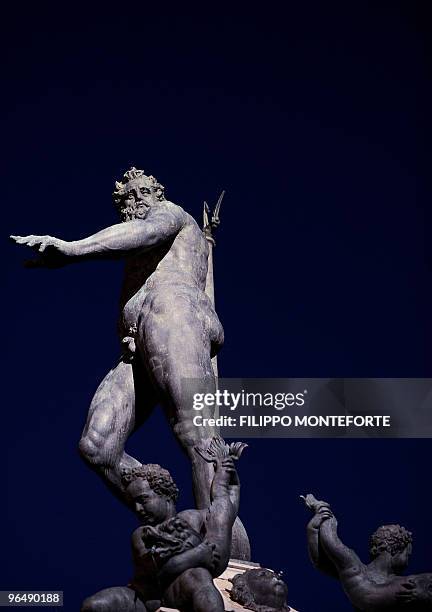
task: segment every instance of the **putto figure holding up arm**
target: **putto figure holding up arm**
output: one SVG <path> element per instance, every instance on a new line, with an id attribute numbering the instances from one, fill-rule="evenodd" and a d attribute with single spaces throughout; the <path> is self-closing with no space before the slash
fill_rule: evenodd
<path id="1" fill-rule="evenodd" d="M 370 547 L 371 563 L 364 565 L 355 552 L 344 545 L 338 536 L 336 519 L 328 503 L 316 499 L 312 494 L 302 498 L 314 514 L 307 527 L 308 547 L 311 560 L 316 568 L 338 579 L 356 611 L 376 612 L 381 611 L 395 612 L 400 610 L 420 612 L 432 611 L 432 574 L 425 574 L 406 576 L 399 576 L 407 567 L 412 548 L 412 535 L 400 525 L 388 525 L 380 527 L 370 538 Z"/>
<path id="2" fill-rule="evenodd" d="M 240 490 L 240 485 L 233 461 L 238 458 L 246 445 L 240 443 L 227 445 L 218 437 L 213 439 L 208 449 L 197 449 L 203 458 L 214 465 L 215 472 L 211 488 L 211 501 L 208 508 L 201 510 L 187 510 L 177 513 L 175 506 L 178 490 L 169 473 L 158 465 L 144 465 L 124 470 L 123 477 L 127 494 L 142 524 L 132 535 L 132 547 L 135 572 L 130 586 L 108 588 L 90 597 L 83 603 L 82 612 L 132 612 L 156 609 L 161 602 L 168 607 L 178 608 L 183 612 L 223 612 L 224 608 L 222 597 L 212 581 L 226 569 L 229 559 L 232 528 L 238 511 Z"/>

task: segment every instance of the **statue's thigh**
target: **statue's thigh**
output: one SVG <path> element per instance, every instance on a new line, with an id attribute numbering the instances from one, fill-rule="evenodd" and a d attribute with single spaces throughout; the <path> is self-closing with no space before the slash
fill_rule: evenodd
<path id="1" fill-rule="evenodd" d="M 146 608 L 142 601 L 136 597 L 135 591 L 127 587 L 114 587 L 105 589 L 86 599 L 83 604 L 82 609 L 83 612 L 146 612 Z"/>
<path id="2" fill-rule="evenodd" d="M 141 328 L 138 340 L 140 349 L 148 365 L 150 372 L 162 380 L 167 375 L 185 377 L 201 377 L 206 371 L 211 372 L 211 342 L 209 330 L 200 318 L 190 315 L 186 317 L 173 316 L 172 318 L 164 318 L 147 317 L 146 326 Z"/>
<path id="3" fill-rule="evenodd" d="M 171 584 L 164 593 L 164 604 L 174 608 L 180 607 L 182 608 L 191 609 L 194 596 L 197 592 L 203 589 L 215 589 L 211 575 L 205 568 L 191 568 L 186 570 L 178 577 Z M 213 609 L 209 604 L 209 610 Z"/>

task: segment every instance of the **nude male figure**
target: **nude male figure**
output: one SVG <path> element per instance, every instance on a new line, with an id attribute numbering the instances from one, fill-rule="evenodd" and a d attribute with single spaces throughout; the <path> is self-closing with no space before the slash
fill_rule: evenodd
<path id="1" fill-rule="evenodd" d="M 399 575 L 407 568 L 409 557 L 412 551 L 412 537 L 408 531 L 398 525 L 387 525 L 379 528 L 370 538 L 370 548 L 371 562 L 365 565 L 353 550 L 347 547 L 340 539 L 337 532 L 337 521 L 328 503 L 316 500 L 310 493 L 304 499 L 307 506 L 313 511 L 314 515 L 308 525 L 307 532 L 309 553 L 312 562 L 316 568 L 338 579 L 356 612 L 402 611 L 423 612 L 432 611 L 432 574 L 423 574 L 407 576 Z"/>
<path id="2" fill-rule="evenodd" d="M 50 236 L 11 236 L 18 243 L 38 250 L 38 258 L 31 263 L 33 267 L 56 267 L 90 259 L 125 258 L 125 273 L 121 299 L 119 330 L 124 354 L 120 361 L 105 377 L 92 400 L 88 417 L 79 446 L 82 457 L 104 480 L 115 494 L 125 501 L 121 471 L 142 465 L 124 451 L 127 438 L 147 419 L 156 404 L 161 404 L 174 434 L 191 461 L 194 493 L 198 509 L 208 507 L 213 470 L 192 448 L 196 445 L 207 445 L 216 432 L 212 427 L 193 427 L 190 404 L 182 386 L 185 379 L 200 379 L 200 391 L 215 392 L 215 380 L 211 360 L 223 344 L 223 328 L 205 291 L 208 254 L 208 243 L 194 219 L 179 206 L 165 199 L 164 188 L 154 177 L 145 175 L 144 171 L 131 168 L 117 184 L 113 197 L 122 221 L 84 239 L 69 242 Z"/>

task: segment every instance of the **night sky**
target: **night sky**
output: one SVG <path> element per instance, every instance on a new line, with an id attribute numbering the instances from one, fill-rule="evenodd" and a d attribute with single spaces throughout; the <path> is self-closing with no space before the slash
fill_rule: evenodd
<path id="1" fill-rule="evenodd" d="M 129 535 L 137 523 L 78 457 L 77 446 L 92 395 L 104 375 L 119 359 L 116 326 L 122 262 L 91 262 L 56 270 L 25 270 L 26 250 L 7 241 L 8 234 L 49 234 L 66 239 L 78 239 L 118 221 L 111 200 L 114 183 L 132 164 L 157 177 L 166 187 L 167 197 L 201 220 L 202 200 L 215 201 L 221 189 L 226 189 L 215 259 L 216 302 L 227 340 L 218 360 L 223 377 L 432 377 L 432 265 L 430 191 L 426 178 L 430 164 L 430 138 L 427 128 L 431 105 L 431 21 L 426 2 L 389 2 L 305 2 L 234 6 L 210 3 L 196 7 L 169 3 L 78 4 L 39 4 L 2 9 L 2 198 L 4 223 L 3 260 L 6 264 L 2 322 L 6 337 L 3 388 L 2 447 L 7 450 L 6 469 L 2 470 L 1 589 L 62 589 L 65 593 L 65 611 L 75 612 L 84 597 L 104 587 L 126 584 L 131 574 Z M 337 583 L 315 571 L 307 558 L 304 528 L 309 517 L 298 495 L 310 491 L 332 503 L 344 541 L 366 559 L 369 534 L 381 523 L 399 522 L 414 532 L 411 572 L 432 571 L 430 468 L 432 444 L 429 440 L 253 440 L 238 465 L 242 482 L 241 516 L 251 537 L 254 561 L 285 573 L 291 604 L 302 612 L 344 612 L 350 607 Z M 192 507 L 188 462 L 180 453 L 159 409 L 131 440 L 128 449 L 145 462 L 158 462 L 169 469 L 182 489 L 179 507 Z"/>

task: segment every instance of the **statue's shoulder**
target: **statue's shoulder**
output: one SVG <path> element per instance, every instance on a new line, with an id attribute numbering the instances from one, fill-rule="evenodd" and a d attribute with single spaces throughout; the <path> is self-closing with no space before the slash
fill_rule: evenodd
<path id="1" fill-rule="evenodd" d="M 163 204 L 162 204 L 165 209 L 166 210 L 172 214 L 182 218 L 186 216 L 187 214 L 185 210 L 179 205 L 172 202 L 168 200 L 164 200 Z"/>
<path id="2" fill-rule="evenodd" d="M 132 546 L 135 547 L 138 545 L 140 548 L 144 546 L 142 538 L 143 532 L 143 526 L 139 526 L 132 534 L 131 539 Z"/>
<path id="3" fill-rule="evenodd" d="M 157 203 L 157 205 L 151 206 L 147 214 L 142 221 L 164 219 L 165 221 L 169 218 L 173 220 L 183 221 L 184 212 L 182 208 L 171 202 L 166 200 Z"/>
<path id="4" fill-rule="evenodd" d="M 164 204 L 167 210 L 169 211 L 178 218 L 180 218 L 185 226 L 191 226 L 198 227 L 196 220 L 187 212 L 179 205 L 167 200 L 165 200 Z"/>

